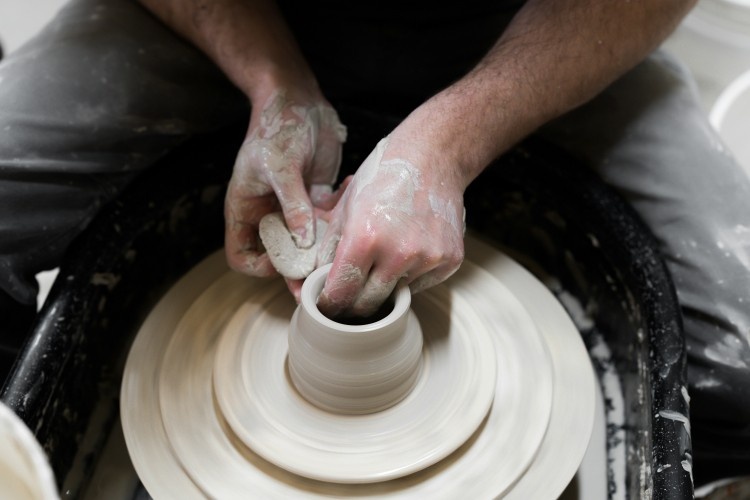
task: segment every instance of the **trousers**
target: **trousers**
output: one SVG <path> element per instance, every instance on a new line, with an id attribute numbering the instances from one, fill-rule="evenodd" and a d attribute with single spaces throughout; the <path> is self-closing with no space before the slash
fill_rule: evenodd
<path id="1" fill-rule="evenodd" d="M 36 272 L 56 267 L 69 243 L 83 230 L 102 205 L 112 200 L 138 174 L 175 146 L 195 134 L 214 130 L 248 112 L 249 102 L 207 58 L 135 3 L 124 0 L 71 0 L 39 34 L 0 62 L 0 289 L 20 303 L 33 304 L 37 295 Z M 688 354 L 688 373 L 696 459 L 750 459 L 750 178 L 712 129 L 698 103 L 696 87 L 688 71 L 667 54 L 657 51 L 588 103 L 545 126 L 539 133 L 578 155 L 631 204 L 653 232 L 674 281 L 683 314 Z"/>

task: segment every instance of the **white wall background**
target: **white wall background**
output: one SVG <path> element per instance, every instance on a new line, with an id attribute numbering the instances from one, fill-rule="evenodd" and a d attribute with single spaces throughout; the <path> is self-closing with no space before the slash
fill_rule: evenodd
<path id="1" fill-rule="evenodd" d="M 40 29 L 59 9 L 65 2 L 65 0 L 0 0 L 0 41 L 6 54 L 14 50 Z"/>

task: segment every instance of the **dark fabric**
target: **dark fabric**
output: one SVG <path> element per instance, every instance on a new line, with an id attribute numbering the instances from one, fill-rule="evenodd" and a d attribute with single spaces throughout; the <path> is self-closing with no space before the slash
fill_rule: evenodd
<path id="1" fill-rule="evenodd" d="M 138 172 L 190 135 L 213 129 L 248 109 L 247 101 L 206 58 L 167 29 L 138 5 L 126 0 L 79 0 L 70 2 L 44 30 L 24 46 L 0 61 L 0 287 L 21 303 L 33 304 L 38 290 L 34 275 L 41 270 L 56 267 L 68 244 L 87 224 L 101 206 L 114 198 Z"/>
<path id="2" fill-rule="evenodd" d="M 498 38 L 524 1 L 503 1 L 469 0 L 460 4 L 420 1 L 389 1 L 383 2 L 279 0 L 279 4 L 299 43 L 303 52 L 313 68 L 327 96 L 332 99 L 400 114 L 407 113 L 437 91 L 452 83 L 477 63 Z"/>
<path id="3" fill-rule="evenodd" d="M 35 304 L 24 305 L 19 303 L 0 289 L 0 388 L 8 374 L 20 349 L 23 345 L 36 312 Z"/>
<path id="4" fill-rule="evenodd" d="M 744 458 L 746 465 L 750 463 L 750 295 L 750 178 L 723 144 L 698 103 L 697 92 L 686 68 L 664 53 L 656 53 L 583 107 L 551 123 L 540 132 L 548 138 L 575 152 L 611 186 L 620 192 L 637 211 L 654 233 L 674 281 L 682 310 L 688 359 L 688 374 L 692 431 L 696 464 L 709 464 L 715 461 Z"/>

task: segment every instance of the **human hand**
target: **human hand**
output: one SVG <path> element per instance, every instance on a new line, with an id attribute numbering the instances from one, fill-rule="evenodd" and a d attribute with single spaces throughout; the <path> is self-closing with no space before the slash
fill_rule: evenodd
<path id="1" fill-rule="evenodd" d="M 225 200 L 225 250 L 228 263 L 232 269 L 255 276 L 270 276 L 277 274 L 268 257 L 259 247 L 258 226 L 263 216 L 280 208 L 296 244 L 301 248 L 309 248 L 315 240 L 313 202 L 318 198 L 327 197 L 336 178 L 341 160 L 341 148 L 346 136 L 346 128 L 341 124 L 335 111 L 323 98 L 293 98 L 283 91 L 277 91 L 266 100 L 265 105 L 254 106 L 246 139 L 239 150 Z"/>
<path id="2" fill-rule="evenodd" d="M 436 165 L 422 154 L 418 163 L 404 159 L 409 157 L 408 141 L 392 141 L 393 134 L 380 142 L 360 167 L 331 213 L 327 232 L 320 243 L 318 266 L 334 262 L 317 305 L 326 316 L 367 316 L 375 312 L 391 293 L 400 279 L 405 281 L 415 293 L 444 281 L 457 270 L 463 260 L 464 252 L 463 240 L 464 230 L 463 190 L 465 186 L 457 175 L 446 175 L 445 165 Z"/>

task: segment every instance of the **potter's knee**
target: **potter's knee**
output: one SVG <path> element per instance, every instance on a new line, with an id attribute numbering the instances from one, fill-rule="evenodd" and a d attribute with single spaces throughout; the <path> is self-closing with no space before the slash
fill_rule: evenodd
<path id="1" fill-rule="evenodd" d="M 679 107 L 697 107 L 699 101 L 696 83 L 688 67 L 681 61 L 672 55 L 662 50 L 657 50 L 620 79 L 611 87 L 610 91 L 634 105 L 662 107 L 671 103 L 679 103 Z"/>
<path id="2" fill-rule="evenodd" d="M 657 71 L 664 72 L 674 78 L 682 82 L 689 82 L 694 79 L 693 75 L 688 66 L 683 61 L 667 51 L 660 49 L 651 54 L 645 61 L 652 66 L 650 71 Z"/>

